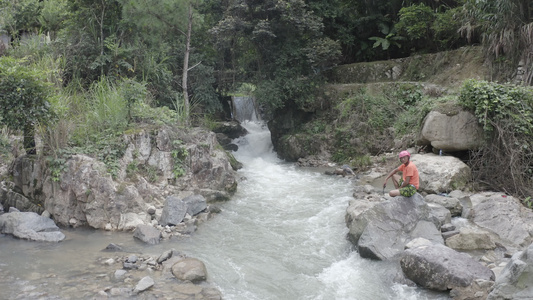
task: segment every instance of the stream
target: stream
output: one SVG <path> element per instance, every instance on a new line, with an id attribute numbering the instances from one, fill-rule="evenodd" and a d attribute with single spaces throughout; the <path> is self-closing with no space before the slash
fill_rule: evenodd
<path id="1" fill-rule="evenodd" d="M 93 299 L 96 291 L 113 284 L 105 279 L 99 260 L 107 254 L 100 251 L 111 243 L 116 243 L 131 252 L 157 255 L 172 248 L 203 261 L 206 265 L 210 281 L 222 292 L 223 298 L 235 300 L 352 299 L 360 300 L 395 299 L 449 299 L 448 295 L 395 283 L 397 268 L 394 263 L 362 259 L 346 237 L 348 230 L 344 221 L 345 211 L 352 196 L 354 179 L 325 175 L 317 169 L 300 168 L 277 158 L 270 142 L 270 133 L 262 122 L 244 122 L 249 134 L 236 141 L 240 148 L 234 155 L 245 166 L 237 172 L 240 178 L 237 192 L 230 201 L 220 204 L 221 212 L 203 224 L 188 238 L 166 240 L 157 245 L 144 245 L 133 240 L 132 233 L 63 229 L 68 239 L 56 245 L 19 240 L 6 235 L 0 235 L 0 299 Z"/>

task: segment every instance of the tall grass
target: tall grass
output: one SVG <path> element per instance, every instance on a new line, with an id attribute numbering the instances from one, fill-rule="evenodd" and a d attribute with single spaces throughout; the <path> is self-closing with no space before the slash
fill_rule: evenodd
<path id="1" fill-rule="evenodd" d="M 73 134 L 76 142 L 82 145 L 88 143 L 95 142 L 101 138 L 102 134 L 106 135 L 123 131 L 127 127 L 128 121 L 128 109 L 127 102 L 119 86 L 104 77 L 92 84 L 86 94 L 79 94 L 76 101 L 77 113 L 77 126 Z"/>

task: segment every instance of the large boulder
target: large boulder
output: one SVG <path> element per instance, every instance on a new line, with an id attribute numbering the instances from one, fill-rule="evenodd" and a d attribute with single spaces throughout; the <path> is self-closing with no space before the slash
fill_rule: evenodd
<path id="1" fill-rule="evenodd" d="M 425 191 L 430 194 L 438 194 L 464 188 L 471 180 L 471 170 L 466 164 L 456 157 L 450 156 L 441 156 L 430 153 L 426 154 L 412 154 L 411 159 L 419 169 L 420 179 L 420 190 Z"/>
<path id="2" fill-rule="evenodd" d="M 411 197 L 395 197 L 390 199 L 390 201 L 363 205 L 353 201 L 347 210 L 346 218 L 346 222 L 349 229 L 348 237 L 356 245 L 361 257 L 384 260 L 390 259 L 402 253 L 406 244 L 413 239 L 419 237 L 423 237 L 437 243 L 443 243 L 443 239 L 439 230 L 434 222 L 438 222 L 430 213 L 430 209 L 421 195 L 418 193 Z"/>
<path id="3" fill-rule="evenodd" d="M 159 244 L 159 243 L 161 239 L 161 232 L 157 229 L 149 225 L 148 225 L 140 224 L 142 225 L 138 225 L 134 231 L 134 233 L 133 237 L 136 239 L 148 244 L 154 245 L 155 244 Z"/>
<path id="4" fill-rule="evenodd" d="M 496 281 L 493 291 L 488 296 L 487 300 L 508 299 L 533 299 L 533 243 L 523 251 L 514 254 Z"/>
<path id="5" fill-rule="evenodd" d="M 425 197 L 426 201 L 430 203 L 433 203 L 438 204 L 443 206 L 450 211 L 451 216 L 454 217 L 461 216 L 463 211 L 463 205 L 462 205 L 460 200 L 454 197 L 446 196 L 435 194 L 430 194 Z"/>
<path id="6" fill-rule="evenodd" d="M 11 212 L 0 215 L 0 232 L 2 233 L 11 234 L 16 237 L 33 241 L 54 242 L 59 242 L 65 239 L 65 236 L 51 219 L 46 217 L 41 216 L 33 212 Z"/>
<path id="7" fill-rule="evenodd" d="M 43 207 L 39 205 L 34 203 L 29 199 L 23 195 L 12 190 L 8 188 L 2 184 L 0 187 L 0 205 L 4 205 L 6 212 L 11 207 L 13 207 L 20 211 L 30 212 L 34 212 L 40 215 L 44 211 Z"/>
<path id="8" fill-rule="evenodd" d="M 133 185 L 118 185 L 107 171 L 106 165 L 93 158 L 83 155 L 73 155 L 66 163 L 66 168 L 61 177 L 59 182 L 49 182 L 43 189 L 44 194 L 47 198 L 45 202 L 45 207 L 53 216 L 56 222 L 65 226 L 76 224 L 75 226 L 88 226 L 99 229 L 118 229 L 120 224 L 124 224 L 125 214 L 146 212 L 148 207 Z M 72 223 L 71 219 L 77 221 Z"/>
<path id="9" fill-rule="evenodd" d="M 187 281 L 196 282 L 205 281 L 207 277 L 207 271 L 204 263 L 198 259 L 192 258 L 184 258 L 173 265 L 171 270 L 173 275 L 178 279 L 183 281 Z"/>
<path id="10" fill-rule="evenodd" d="M 207 202 L 205 198 L 201 195 L 192 195 L 183 199 L 183 202 L 186 204 L 187 208 L 187 212 L 190 216 L 194 216 L 203 211 L 207 208 Z"/>
<path id="11" fill-rule="evenodd" d="M 466 226 L 459 229 L 459 233 L 452 236 L 446 239 L 446 246 L 447 246 L 456 250 L 488 250 L 495 249 L 497 246 L 490 232 L 474 226 Z"/>
<path id="12" fill-rule="evenodd" d="M 405 250 L 400 261 L 401 267 L 406 277 L 422 287 L 434 290 L 443 291 L 450 290 L 459 287 L 464 287 L 469 286 L 476 280 L 480 279 L 494 281 L 495 277 L 494 273 L 488 268 L 483 265 L 466 254 L 458 252 L 441 244 L 426 244 Z"/>
<path id="13" fill-rule="evenodd" d="M 515 248 L 523 248 L 530 244 L 533 240 L 533 212 L 529 209 L 524 207 L 519 200 L 511 196 L 505 194 L 492 192 L 485 192 L 470 196 L 473 211 L 471 219 L 476 225 L 497 234 L 501 241 L 498 241 L 508 247 Z"/>
<path id="14" fill-rule="evenodd" d="M 64 162 L 58 160 L 59 166 L 29 157 L 20 157 L 13 164 L 13 174 L 14 189 L 0 189 L 0 200 L 7 208 L 15 206 L 23 210 L 39 210 L 46 209 L 57 223 L 64 226 L 88 226 L 93 228 L 111 230 L 130 230 L 141 223 L 151 223 L 151 218 L 149 214 L 150 207 L 158 207 L 164 202 L 166 195 L 178 193 L 195 193 L 203 196 L 206 201 L 228 200 L 237 187 L 236 175 L 225 152 L 219 148 L 214 133 L 198 128 L 179 130 L 164 127 L 156 129 L 142 129 L 124 137 L 126 148 L 124 156 L 120 160 L 118 169 L 110 175 L 108 166 L 94 158 L 80 154 L 67 157 L 60 157 Z M 177 148 L 187 155 L 179 161 L 175 161 L 172 154 Z M 191 212 L 202 208 L 204 204 L 195 201 L 195 207 Z M 183 171 L 184 175 L 176 177 L 176 170 Z M 132 174 L 131 169 L 138 171 Z M 49 166 L 55 166 L 53 170 Z"/>
<path id="15" fill-rule="evenodd" d="M 175 196 L 170 196 L 166 199 L 159 222 L 162 226 L 171 225 L 176 225 L 182 222 L 187 212 L 188 207 L 186 203 L 181 199 Z"/>
<path id="16" fill-rule="evenodd" d="M 479 124 L 476 117 L 472 113 L 463 110 L 451 114 L 447 114 L 436 111 L 431 111 L 426 117 L 421 131 L 422 143 L 429 144 L 434 148 L 446 151 L 456 151 L 477 149 L 483 145 L 484 141 L 483 129 Z"/>

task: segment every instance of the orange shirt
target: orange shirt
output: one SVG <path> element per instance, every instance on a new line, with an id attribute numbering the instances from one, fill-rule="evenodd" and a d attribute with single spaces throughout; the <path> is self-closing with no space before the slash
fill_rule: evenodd
<path id="1" fill-rule="evenodd" d="M 398 167 L 398 170 L 402 172 L 403 174 L 403 179 L 405 182 L 406 178 L 406 177 L 410 176 L 411 178 L 409 184 L 412 184 L 418 191 L 419 187 L 419 174 L 418 170 L 416 166 L 413 162 L 410 161 L 406 167 L 404 163 Z"/>

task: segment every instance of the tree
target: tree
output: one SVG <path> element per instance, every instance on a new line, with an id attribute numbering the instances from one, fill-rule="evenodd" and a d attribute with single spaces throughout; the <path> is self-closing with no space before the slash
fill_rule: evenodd
<path id="1" fill-rule="evenodd" d="M 26 31 L 26 32 L 31 31 L 39 27 L 37 17 L 39 16 L 41 8 L 41 4 L 39 0 L 0 0 L 0 31 L 4 30 L 13 37 L 16 38 L 20 37 L 20 33 Z"/>
<path id="2" fill-rule="evenodd" d="M 29 68 L 24 65 L 24 60 L 18 60 L 4 55 L 0 60 L 0 102 L 0 125 L 4 125 L 14 130 L 22 130 L 24 137 L 24 148 L 28 154 L 35 154 L 34 126 L 38 123 L 45 124 L 54 118 L 54 114 L 50 107 L 51 88 L 44 80 L 44 74 Z"/>
<path id="3" fill-rule="evenodd" d="M 531 85 L 533 82 L 533 59 L 531 55 L 533 48 L 533 7 L 530 0 L 495 0 L 491 1 L 485 0 L 481 1 L 477 0 L 466 0 L 464 6 L 464 11 L 461 31 L 466 37 L 481 36 L 484 47 L 488 56 L 492 60 L 494 68 L 493 72 L 500 79 L 506 79 L 514 75 L 517 65 L 521 59 L 524 63 L 524 72 L 523 83 Z"/>
<path id="4" fill-rule="evenodd" d="M 181 96 L 173 97 L 176 99 L 183 99 L 185 123 L 189 122 L 191 95 L 190 71 L 203 62 L 194 60 L 191 64 L 194 50 L 193 43 L 194 38 L 193 34 L 195 30 L 201 23 L 201 17 L 196 9 L 201 2 L 197 0 L 178 1 L 170 0 L 158 1 L 160 0 L 148 0 L 138 1 L 123 1 L 124 9 L 124 17 L 131 26 L 139 30 L 138 37 L 142 43 L 151 46 L 158 44 L 163 44 L 169 46 L 165 54 L 165 64 L 172 74 L 181 73 L 181 76 L 174 75 L 173 84 L 180 82 Z M 178 65 L 179 59 L 181 59 L 181 71 Z M 181 80 L 175 80 L 180 76 Z"/>
<path id="5" fill-rule="evenodd" d="M 223 17 L 210 31 L 216 42 L 217 49 L 222 53 L 219 68 L 225 72 L 232 81 L 228 89 L 236 89 L 242 82 L 250 82 L 257 85 L 257 99 L 266 106 L 269 111 L 284 107 L 285 103 L 290 101 L 303 105 L 312 95 L 318 85 L 318 79 L 324 70 L 336 64 L 340 51 L 339 44 L 323 35 L 323 25 L 320 19 L 311 11 L 303 0 L 268 0 L 266 1 L 227 2 L 224 11 Z"/>

